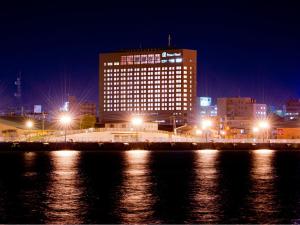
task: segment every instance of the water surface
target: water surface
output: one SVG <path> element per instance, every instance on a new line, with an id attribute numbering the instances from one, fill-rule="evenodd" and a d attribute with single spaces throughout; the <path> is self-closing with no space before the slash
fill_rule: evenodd
<path id="1" fill-rule="evenodd" d="M 151 151 L 134 150 L 122 152 L 57 151 L 49 152 L 0 152 L 0 223 L 290 223 L 295 219 L 300 219 L 300 151 L 275 151 L 267 150 L 245 151 L 224 151 L 210 150 L 188 151 Z"/>

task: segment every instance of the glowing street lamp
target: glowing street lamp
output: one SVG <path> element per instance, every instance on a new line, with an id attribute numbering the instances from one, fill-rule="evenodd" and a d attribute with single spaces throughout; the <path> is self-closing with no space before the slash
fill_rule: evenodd
<path id="1" fill-rule="evenodd" d="M 202 135 L 203 133 L 204 132 L 200 129 L 196 129 L 195 133 L 196 131 L 196 135 Z"/>
<path id="2" fill-rule="evenodd" d="M 66 114 L 62 115 L 61 116 L 59 119 L 60 124 L 64 127 L 65 138 L 65 142 L 67 141 L 67 137 L 66 139 L 67 133 L 67 127 L 69 127 L 72 122 L 72 117 L 70 115 Z"/>
<path id="3" fill-rule="evenodd" d="M 131 124 L 136 127 L 141 126 L 143 123 L 143 119 L 140 117 L 133 117 L 131 120 Z"/>
<path id="4" fill-rule="evenodd" d="M 202 130 L 203 129 L 205 130 L 208 129 L 212 126 L 212 121 L 209 119 L 205 119 L 201 121 Z"/>
<path id="5" fill-rule="evenodd" d="M 262 121 L 260 121 L 259 124 L 258 124 L 261 129 L 269 129 L 270 127 L 270 123 L 268 121 L 264 120 Z"/>
<path id="6" fill-rule="evenodd" d="M 224 138 L 225 138 L 226 132 L 225 130 L 221 130 L 220 133 L 220 135 Z"/>
<path id="7" fill-rule="evenodd" d="M 33 121 L 29 120 L 27 121 L 26 121 L 25 125 L 27 129 L 31 130 L 32 129 L 34 124 L 33 125 Z"/>
<path id="8" fill-rule="evenodd" d="M 252 130 L 254 134 L 255 134 L 259 132 L 259 128 L 257 127 L 253 127 Z"/>
<path id="9" fill-rule="evenodd" d="M 137 133 L 138 128 L 142 126 L 144 122 L 142 118 L 138 116 L 134 116 L 131 118 L 131 122 L 132 126 L 136 128 L 136 141 L 140 140 L 139 139 L 139 135 L 138 132 Z"/>
<path id="10" fill-rule="evenodd" d="M 212 120 L 208 119 L 203 119 L 201 122 L 201 126 L 203 131 L 205 131 L 205 133 L 206 143 L 208 140 L 208 130 L 212 127 L 213 123 Z"/>
<path id="11" fill-rule="evenodd" d="M 26 128 L 29 130 L 31 130 L 32 129 L 34 125 L 33 121 L 29 120 L 28 119 L 25 123 Z M 30 133 L 29 135 L 29 142 L 30 140 Z"/>
<path id="12" fill-rule="evenodd" d="M 267 140 L 268 138 L 268 130 L 270 129 L 270 125 L 269 121 L 265 120 L 261 120 L 263 121 L 259 121 L 258 126 L 261 130 L 266 132 Z M 266 133 L 263 133 L 263 140 L 264 142 L 264 137 L 265 135 L 264 134 Z"/>

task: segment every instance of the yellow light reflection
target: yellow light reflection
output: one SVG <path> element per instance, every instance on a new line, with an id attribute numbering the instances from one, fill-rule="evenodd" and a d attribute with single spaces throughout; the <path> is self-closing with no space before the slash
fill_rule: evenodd
<path id="1" fill-rule="evenodd" d="M 195 168 L 196 175 L 194 188 L 195 196 L 192 205 L 191 209 L 194 215 L 201 215 L 206 214 L 205 219 L 203 223 L 218 221 L 217 215 L 218 215 L 219 208 L 217 196 L 218 189 L 217 184 L 218 186 L 218 172 L 216 167 L 218 158 L 219 151 L 211 149 L 200 150 L 196 151 L 196 159 L 194 168 Z"/>
<path id="2" fill-rule="evenodd" d="M 34 168 L 34 164 L 36 159 L 36 152 L 26 152 L 24 155 L 25 165 L 26 171 L 24 175 L 24 176 L 28 177 L 33 176 L 35 176 L 37 173 Z"/>
<path id="3" fill-rule="evenodd" d="M 63 157 L 63 158 L 67 157 L 68 158 L 78 154 L 78 151 L 68 150 L 63 150 L 59 151 L 56 151 L 54 152 L 55 156 L 59 157 Z"/>
<path id="4" fill-rule="evenodd" d="M 47 219 L 46 223 L 53 223 L 53 218 L 55 218 L 55 222 L 60 223 L 83 223 L 83 221 L 78 221 L 80 218 L 79 214 L 85 206 L 81 201 L 81 197 L 84 193 L 80 184 L 80 180 L 78 177 L 78 170 L 79 152 L 77 151 L 61 150 L 63 151 L 54 151 L 50 153 L 51 158 L 53 167 L 49 184 L 48 195 L 48 202 Z"/>
<path id="5" fill-rule="evenodd" d="M 275 152 L 274 150 L 264 149 L 254 150 L 252 156 L 252 162 L 251 177 L 252 183 L 250 191 L 251 195 L 250 196 L 250 200 L 251 208 L 258 213 L 264 212 L 264 218 L 267 218 L 272 215 L 272 212 L 276 211 L 278 206 L 274 199 L 275 195 L 275 189 L 274 185 L 275 181 L 275 173 L 273 163 Z"/>
<path id="6" fill-rule="evenodd" d="M 151 180 L 150 181 L 149 157 L 150 152 L 143 150 L 131 150 L 125 152 L 125 156 L 126 164 L 123 175 L 124 177 L 124 182 L 121 188 L 122 189 L 121 204 L 121 217 L 122 223 L 126 223 L 130 224 L 135 223 L 147 223 L 152 216 L 153 212 L 151 210 L 153 203 L 155 197 L 152 195 Z"/>
<path id="7" fill-rule="evenodd" d="M 272 155 L 274 152 L 274 150 L 266 149 L 257 149 L 259 150 L 254 150 L 255 155 L 256 154 L 267 155 Z"/>

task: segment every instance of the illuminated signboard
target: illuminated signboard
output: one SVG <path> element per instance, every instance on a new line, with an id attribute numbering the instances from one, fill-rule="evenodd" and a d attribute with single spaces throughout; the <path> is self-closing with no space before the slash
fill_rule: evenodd
<path id="1" fill-rule="evenodd" d="M 128 65 L 132 65 L 133 63 L 133 55 L 129 55 L 131 56 L 127 56 L 127 63 Z"/>
<path id="2" fill-rule="evenodd" d="M 121 65 L 126 65 L 141 64 L 145 64 L 164 63 L 168 63 L 166 62 L 173 63 L 180 63 L 183 61 L 182 57 L 179 57 L 183 54 L 179 53 L 171 53 L 163 52 L 160 54 L 153 54 L 137 55 L 121 56 Z M 164 58 L 166 59 L 161 59 Z M 117 65 L 119 64 L 114 64 Z M 167 60 L 166 58 L 167 56 Z"/>
<path id="3" fill-rule="evenodd" d="M 160 63 L 160 54 L 155 54 L 155 63 Z"/>
<path id="4" fill-rule="evenodd" d="M 211 104 L 211 100 L 213 100 L 209 97 L 200 97 L 200 106 L 205 106 L 203 107 L 208 106 L 212 105 Z"/>
<path id="5" fill-rule="evenodd" d="M 34 113 L 38 114 L 42 113 L 42 106 L 40 105 L 34 105 Z"/>
<path id="6" fill-rule="evenodd" d="M 134 55 L 134 64 L 140 64 L 140 55 Z"/>
<path id="7" fill-rule="evenodd" d="M 147 55 L 141 55 L 141 64 L 147 64 Z"/>
<path id="8" fill-rule="evenodd" d="M 149 54 L 148 57 L 148 62 L 149 64 L 153 64 L 154 62 L 154 55 L 153 54 Z"/>

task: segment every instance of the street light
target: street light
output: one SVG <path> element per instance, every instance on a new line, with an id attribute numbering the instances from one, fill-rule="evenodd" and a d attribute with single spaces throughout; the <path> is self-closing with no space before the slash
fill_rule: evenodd
<path id="1" fill-rule="evenodd" d="M 206 143 L 208 140 L 208 130 L 212 127 L 213 123 L 212 120 L 208 119 L 203 119 L 201 122 L 201 126 L 203 131 L 205 131 L 205 133 Z"/>
<path id="2" fill-rule="evenodd" d="M 200 129 L 197 129 L 196 131 L 196 135 L 202 135 L 203 133 L 204 132 Z"/>
<path id="3" fill-rule="evenodd" d="M 33 121 L 29 120 L 27 120 L 25 124 L 26 128 L 29 130 L 31 130 L 32 129 L 34 125 Z M 29 139 L 28 139 L 30 142 L 30 135 L 31 135 L 29 132 Z"/>
<path id="4" fill-rule="evenodd" d="M 136 127 L 141 126 L 143 123 L 143 119 L 140 117 L 134 116 L 136 117 L 132 117 L 131 122 L 132 125 Z"/>
<path id="5" fill-rule="evenodd" d="M 259 125 L 260 128 L 265 129 L 269 129 L 270 127 L 270 123 L 268 121 L 264 120 L 262 121 L 260 121 L 258 125 Z"/>
<path id="6" fill-rule="evenodd" d="M 259 132 L 259 128 L 257 127 L 253 127 L 252 130 L 254 134 L 255 134 Z"/>
<path id="7" fill-rule="evenodd" d="M 138 128 L 142 126 L 144 122 L 142 118 L 138 116 L 134 116 L 131 118 L 131 122 L 132 126 L 136 128 L 136 141 L 140 140 L 139 139 Z"/>
<path id="8" fill-rule="evenodd" d="M 60 124 L 63 125 L 64 129 L 65 138 L 65 142 L 68 140 L 66 139 L 67 133 L 67 127 L 71 124 L 72 120 L 72 117 L 70 115 L 66 114 L 62 115 L 61 116 L 59 119 Z"/>
<path id="9" fill-rule="evenodd" d="M 225 130 L 221 130 L 220 133 L 222 139 L 222 136 L 225 140 L 226 132 Z"/>
<path id="10" fill-rule="evenodd" d="M 25 126 L 26 124 L 26 128 L 30 129 L 28 130 L 32 129 L 34 124 L 33 123 L 31 120 L 27 120 L 29 121 L 26 121 Z"/>
<path id="11" fill-rule="evenodd" d="M 267 135 L 267 140 L 268 138 L 268 130 L 270 129 L 270 125 L 269 121 L 265 120 L 261 120 L 263 121 L 259 121 L 258 125 L 260 129 L 266 132 L 267 133 L 266 137 Z M 264 134 L 266 133 L 263 133 L 263 143 L 264 141 Z"/>

